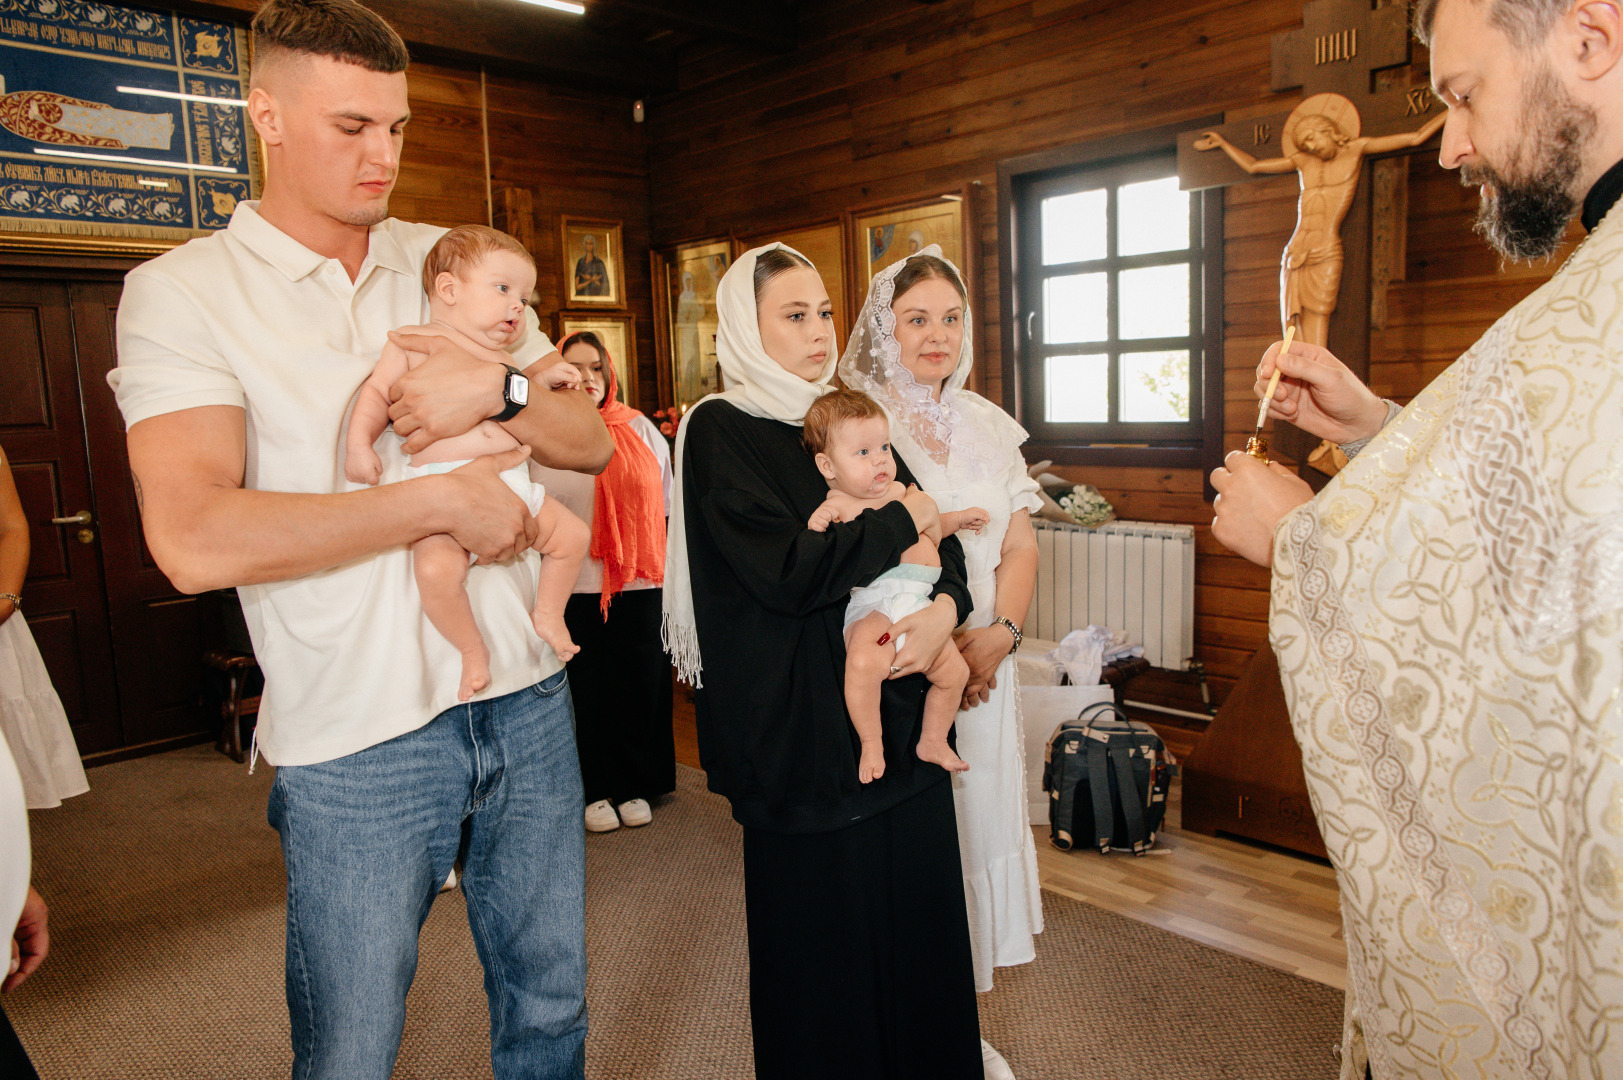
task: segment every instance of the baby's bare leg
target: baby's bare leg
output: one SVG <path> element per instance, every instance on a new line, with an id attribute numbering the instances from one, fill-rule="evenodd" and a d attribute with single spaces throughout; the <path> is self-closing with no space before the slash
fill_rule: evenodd
<path id="1" fill-rule="evenodd" d="M 589 548 L 590 531 L 587 525 L 555 499 L 550 497 L 545 500 L 536 516 L 539 532 L 533 547 L 544 556 L 538 576 L 537 596 L 532 614 L 532 623 L 538 635 L 550 646 L 561 661 L 569 661 L 579 650 L 569 635 L 564 619 L 564 611 Z"/>
<path id="2" fill-rule="evenodd" d="M 465 701 L 490 684 L 489 652 L 476 623 L 465 586 L 469 562 L 468 552 L 448 534 L 437 534 L 420 539 L 412 545 L 413 569 L 424 611 L 432 625 L 462 654 L 462 671 L 457 700 Z"/>
<path id="3" fill-rule="evenodd" d="M 891 621 L 881 612 L 873 612 L 854 623 L 847 632 L 847 653 L 845 667 L 845 699 L 849 715 L 861 742 L 861 755 L 859 763 L 859 779 L 865 784 L 883 775 L 885 767 L 883 751 L 880 702 L 883 683 L 888 678 L 896 650 L 894 643 L 876 644 L 890 628 Z"/>
<path id="4" fill-rule="evenodd" d="M 947 737 L 958 712 L 970 672 L 955 643 L 949 639 L 926 674 L 932 686 L 926 695 L 921 738 L 916 752 L 922 760 L 933 762 L 952 772 L 968 771 L 969 767 L 950 747 Z"/>

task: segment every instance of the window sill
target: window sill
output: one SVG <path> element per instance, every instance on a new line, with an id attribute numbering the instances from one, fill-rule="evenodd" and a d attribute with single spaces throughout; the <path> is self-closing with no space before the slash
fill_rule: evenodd
<path id="1" fill-rule="evenodd" d="M 1221 462 L 1210 460 L 1211 452 L 1203 447 L 1110 446 L 1066 443 L 1061 441 L 1032 439 L 1021 447 L 1028 461 L 1049 460 L 1060 466 L 1098 466 L 1164 468 L 1187 468 L 1208 471 Z"/>

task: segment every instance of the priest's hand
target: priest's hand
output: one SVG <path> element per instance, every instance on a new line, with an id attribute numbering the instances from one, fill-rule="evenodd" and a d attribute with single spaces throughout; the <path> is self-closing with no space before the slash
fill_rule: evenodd
<path id="1" fill-rule="evenodd" d="M 1254 390 L 1260 401 L 1277 364 L 1282 376 L 1269 407 L 1269 415 L 1291 423 L 1313 435 L 1340 446 L 1374 436 L 1385 422 L 1388 407 L 1337 358 L 1325 348 L 1294 340 L 1288 353 L 1281 358 L 1277 342 L 1268 349 L 1258 367 Z"/>
<path id="2" fill-rule="evenodd" d="M 1213 537 L 1230 550 L 1265 568 L 1271 565 L 1274 533 L 1279 522 L 1291 511 L 1313 498 L 1313 491 L 1305 482 L 1277 462 L 1264 463 L 1239 451 L 1231 451 L 1223 466 L 1213 471 L 1210 481 L 1218 493 L 1214 503 Z"/>
<path id="3" fill-rule="evenodd" d="M 405 439 L 402 450 L 413 455 L 432 443 L 469 432 L 482 421 L 503 411 L 506 372 L 502 365 L 512 358 L 492 350 L 468 351 L 466 338 L 435 326 L 407 327 L 389 334 L 390 340 L 408 351 L 427 354 L 427 358 L 403 375 L 391 388 L 389 416 L 397 434 Z"/>

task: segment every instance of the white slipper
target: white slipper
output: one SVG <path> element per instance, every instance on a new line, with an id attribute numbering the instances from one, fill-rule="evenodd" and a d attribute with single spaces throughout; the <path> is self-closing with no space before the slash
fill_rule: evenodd
<path id="1" fill-rule="evenodd" d="M 1005 1060 L 985 1039 L 981 1040 L 984 1076 L 985 1080 L 1016 1080 L 1015 1076 Z"/>
<path id="2" fill-rule="evenodd" d="M 628 800 L 620 804 L 617 809 L 621 823 L 629 827 L 643 826 L 651 822 L 652 818 L 650 804 L 644 799 L 639 798 Z"/>
<path id="3" fill-rule="evenodd" d="M 598 833 L 612 831 L 620 827 L 621 821 L 613 806 L 606 798 L 595 802 L 586 807 L 584 813 L 584 824 L 587 831 Z"/>

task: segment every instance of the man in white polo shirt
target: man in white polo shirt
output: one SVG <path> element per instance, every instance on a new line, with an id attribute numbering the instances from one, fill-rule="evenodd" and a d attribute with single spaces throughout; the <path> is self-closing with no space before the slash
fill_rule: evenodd
<path id="1" fill-rule="evenodd" d="M 427 321 L 419 268 L 442 229 L 386 217 L 408 116 L 405 46 L 385 21 L 351 0 L 271 0 L 254 19 L 254 63 L 248 112 L 267 150 L 263 199 L 238 205 L 228 229 L 156 258 L 128 275 L 118 321 L 119 366 L 111 378 L 123 412 L 148 544 L 160 567 L 185 591 L 237 586 L 265 679 L 257 746 L 278 769 L 268 814 L 281 837 L 288 879 L 287 984 L 296 1077 L 355 1079 L 391 1075 L 424 917 L 459 853 L 471 926 L 486 973 L 496 1078 L 584 1076 L 584 842 L 570 700 L 562 665 L 532 630 L 527 609 L 535 591 L 534 521 L 497 474 L 524 459 L 524 448 L 435 477 L 400 481 L 404 456 L 395 434 L 379 442 L 386 484 L 361 490 L 344 481 L 341 452 L 348 404 L 394 328 Z M 515 369 L 537 372 L 560 358 L 527 312 L 528 331 L 509 356 L 511 375 L 437 342 L 417 386 L 454 399 L 467 427 L 493 414 L 547 466 L 597 473 L 612 455 L 612 442 L 586 395 L 531 386 Z M 491 651 L 492 684 L 476 701 L 457 705 L 459 656 L 422 616 L 406 545 L 444 531 L 480 558 L 466 585 Z M 402 434 L 426 425 L 402 408 Z"/>

